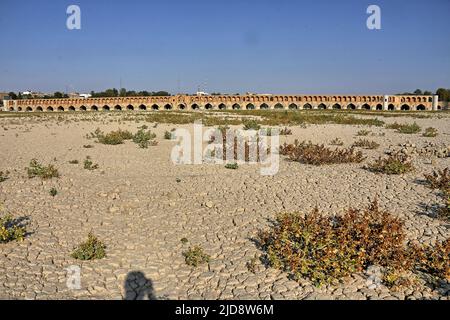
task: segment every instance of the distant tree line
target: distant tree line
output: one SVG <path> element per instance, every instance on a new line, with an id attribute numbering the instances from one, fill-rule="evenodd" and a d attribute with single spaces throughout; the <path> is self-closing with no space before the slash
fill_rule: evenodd
<path id="1" fill-rule="evenodd" d="M 435 95 L 438 95 L 439 97 L 439 101 L 450 101 L 450 89 L 440 88 L 436 91 Z M 420 89 L 416 89 L 413 93 L 407 92 L 399 94 L 400 95 L 432 95 L 434 94 L 430 91 L 426 91 L 428 90 L 423 91 Z"/>
<path id="2" fill-rule="evenodd" d="M 113 89 L 108 89 L 102 92 L 97 92 L 91 91 L 91 93 L 90 93 L 92 97 L 123 97 L 144 96 L 168 96 L 172 95 L 169 92 L 165 91 L 150 92 L 148 91 L 138 91 L 138 92 L 133 90 L 129 91 L 124 88 L 118 90 L 115 88 L 111 88 Z"/>

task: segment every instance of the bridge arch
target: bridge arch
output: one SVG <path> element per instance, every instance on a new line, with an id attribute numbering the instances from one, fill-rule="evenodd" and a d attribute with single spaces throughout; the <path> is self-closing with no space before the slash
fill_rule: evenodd
<path id="1" fill-rule="evenodd" d="M 363 104 L 361 108 L 367 110 L 371 110 L 371 109 L 370 105 L 366 103 L 367 104 Z"/>
<path id="2" fill-rule="evenodd" d="M 401 106 L 401 110 L 406 111 L 411 109 L 409 105 L 408 104 L 404 104 Z"/>
<path id="3" fill-rule="evenodd" d="M 313 109 L 312 105 L 308 103 L 304 105 L 303 104 L 303 109 Z"/>
<path id="4" fill-rule="evenodd" d="M 86 106 L 82 105 L 80 108 L 81 111 L 87 111 L 87 110 Z"/>
<path id="5" fill-rule="evenodd" d="M 91 106 L 90 110 L 91 108 L 91 111 L 98 111 L 98 107 L 96 105 L 92 105 L 94 106 Z"/>
<path id="6" fill-rule="evenodd" d="M 172 105 L 170 104 L 166 104 L 164 107 L 165 110 L 171 110 L 172 109 Z"/>
<path id="7" fill-rule="evenodd" d="M 49 106 L 45 109 L 47 110 L 45 111 L 52 112 L 54 111 L 53 107 Z"/>
<path id="8" fill-rule="evenodd" d="M 376 106 L 376 110 L 383 110 L 383 105 L 381 104 L 377 104 Z"/>
<path id="9" fill-rule="evenodd" d="M 139 110 L 147 110 L 147 106 L 143 104 L 139 105 Z"/>
<path id="10" fill-rule="evenodd" d="M 64 107 L 60 106 L 57 108 L 57 112 L 58 111 L 62 112 L 65 111 Z"/>
<path id="11" fill-rule="evenodd" d="M 226 105 L 222 103 L 220 104 L 219 104 L 218 108 L 221 110 L 225 110 L 226 109 Z"/>
<path id="12" fill-rule="evenodd" d="M 121 111 L 122 109 L 123 108 L 119 105 L 115 105 L 114 108 L 115 111 Z"/>
<path id="13" fill-rule="evenodd" d="M 394 104 L 389 104 L 388 106 L 388 110 L 391 111 L 395 110 L 395 108 Z"/>
<path id="14" fill-rule="evenodd" d="M 246 109 L 249 110 L 254 110 L 255 108 L 254 104 L 250 103 L 246 105 Z"/>
<path id="15" fill-rule="evenodd" d="M 320 105 L 319 103 L 318 109 L 327 109 L 326 105 L 322 103 Z"/>
<path id="16" fill-rule="evenodd" d="M 191 105 L 191 109 L 194 110 L 199 110 L 200 108 L 198 104 L 195 103 Z"/>
<path id="17" fill-rule="evenodd" d="M 332 108 L 333 109 L 342 109 L 341 105 L 337 103 L 333 105 Z"/>
<path id="18" fill-rule="evenodd" d="M 278 103 L 274 105 L 274 109 L 284 109 L 284 105 L 280 103 Z"/>
<path id="19" fill-rule="evenodd" d="M 186 105 L 184 104 L 179 104 L 178 107 L 178 109 L 182 110 L 186 109 Z"/>
<path id="20" fill-rule="evenodd" d="M 426 109 L 426 107 L 422 104 L 418 105 L 416 108 L 416 110 L 421 111 L 425 111 Z"/>
<path id="21" fill-rule="evenodd" d="M 236 104 L 233 104 L 232 109 L 236 110 L 240 110 L 241 108 L 241 107 L 238 103 L 234 103 Z"/>
<path id="22" fill-rule="evenodd" d="M 28 106 L 26 109 L 27 112 L 30 112 L 34 110 L 32 108 Z"/>
<path id="23" fill-rule="evenodd" d="M 132 110 L 130 111 L 134 110 L 134 106 L 130 104 L 125 108 L 128 110 Z"/>
<path id="24" fill-rule="evenodd" d="M 206 111 L 207 110 L 209 110 L 213 109 L 213 105 L 209 103 L 208 102 L 205 106 Z"/>
<path id="25" fill-rule="evenodd" d="M 287 107 L 290 109 L 298 109 L 298 105 L 294 103 L 292 103 Z"/>
<path id="26" fill-rule="evenodd" d="M 350 103 L 351 104 L 347 105 L 347 109 L 354 110 L 356 109 L 356 106 L 354 104 Z"/>
<path id="27" fill-rule="evenodd" d="M 260 105 L 260 109 L 269 109 L 269 106 L 265 103 L 264 103 Z"/>
<path id="28" fill-rule="evenodd" d="M 110 107 L 108 105 L 104 105 L 102 108 L 103 111 L 110 111 Z"/>
<path id="29" fill-rule="evenodd" d="M 159 110 L 159 105 L 155 104 L 154 103 L 151 107 L 152 110 Z"/>
<path id="30" fill-rule="evenodd" d="M 76 111 L 74 106 L 69 106 L 68 110 L 71 111 Z"/>
<path id="31" fill-rule="evenodd" d="M 36 111 L 41 112 L 43 111 L 43 108 L 40 106 L 39 105 L 36 109 Z"/>

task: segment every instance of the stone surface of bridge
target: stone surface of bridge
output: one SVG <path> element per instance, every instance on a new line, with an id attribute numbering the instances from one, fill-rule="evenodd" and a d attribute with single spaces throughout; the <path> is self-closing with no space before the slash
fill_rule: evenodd
<path id="1" fill-rule="evenodd" d="M 201 96 L 191 95 L 176 95 L 170 96 L 126 97 L 84 98 L 4 100 L 4 111 L 40 112 L 69 111 L 150 110 L 191 110 L 264 109 L 355 109 L 378 110 L 440 110 L 447 106 L 442 102 L 438 101 L 438 96 L 410 95 L 325 95 L 205 95 Z"/>

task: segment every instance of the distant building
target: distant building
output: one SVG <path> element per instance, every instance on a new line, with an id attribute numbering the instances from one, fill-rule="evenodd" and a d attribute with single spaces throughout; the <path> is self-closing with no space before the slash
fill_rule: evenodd
<path id="1" fill-rule="evenodd" d="M 91 97 L 92 95 L 91 94 L 87 94 L 83 93 L 84 94 L 79 94 L 79 97 L 84 98 L 86 99 Z"/>
<path id="2" fill-rule="evenodd" d="M 210 95 L 208 93 L 201 91 L 197 91 L 196 94 L 198 96 L 205 96 Z"/>

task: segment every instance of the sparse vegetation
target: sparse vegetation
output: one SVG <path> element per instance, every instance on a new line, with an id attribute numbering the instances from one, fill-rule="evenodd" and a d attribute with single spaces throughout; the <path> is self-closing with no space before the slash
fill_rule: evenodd
<path id="1" fill-rule="evenodd" d="M 90 149 L 88 148 L 93 148 L 93 146 L 89 144 L 85 145 L 83 145 L 83 148 Z"/>
<path id="2" fill-rule="evenodd" d="M 19 219 L 14 219 L 11 215 L 7 214 L 0 218 L 0 243 L 6 243 L 12 241 L 21 241 L 24 239 L 26 232 L 25 226 L 21 223 Z"/>
<path id="3" fill-rule="evenodd" d="M 360 150 L 356 152 L 353 148 L 332 150 L 322 145 L 317 145 L 310 142 L 299 142 L 295 140 L 294 144 L 285 144 L 280 147 L 280 154 L 288 156 L 290 160 L 307 164 L 318 165 L 350 163 L 357 163 L 362 162 L 365 158 Z"/>
<path id="4" fill-rule="evenodd" d="M 57 194 L 58 193 L 56 188 L 52 187 L 49 192 L 49 194 L 53 197 L 55 197 Z"/>
<path id="5" fill-rule="evenodd" d="M 252 273 L 256 273 L 257 270 L 256 269 L 257 263 L 259 259 L 257 254 L 254 254 L 256 255 L 249 260 L 246 264 L 248 270 Z"/>
<path id="6" fill-rule="evenodd" d="M 280 135 L 286 136 L 287 135 L 292 135 L 292 130 L 286 127 L 284 127 L 284 128 L 280 130 Z"/>
<path id="7" fill-rule="evenodd" d="M 146 131 L 142 129 L 139 129 L 136 134 L 132 137 L 133 141 L 134 142 L 139 145 L 140 148 L 148 148 L 149 145 L 156 145 L 157 143 L 154 139 L 156 138 L 156 134 L 152 133 L 150 132 L 152 131 Z"/>
<path id="8" fill-rule="evenodd" d="M 435 171 L 434 171 L 430 174 L 426 174 L 424 175 L 427 183 L 428 184 L 430 188 L 435 189 L 446 190 L 450 190 L 450 168 L 444 168 L 446 169 Z"/>
<path id="9" fill-rule="evenodd" d="M 129 140 L 133 138 L 133 134 L 131 132 L 118 129 L 119 130 L 108 132 L 110 133 L 105 134 L 102 132 L 97 133 L 96 136 L 98 140 L 99 143 L 104 144 L 111 145 L 115 145 L 122 144 L 125 140 Z"/>
<path id="10" fill-rule="evenodd" d="M 50 179 L 55 177 L 59 177 L 59 173 L 58 171 L 54 166 L 50 164 L 46 166 L 43 165 L 39 163 L 36 159 L 32 159 L 30 162 L 29 166 L 27 169 L 28 177 L 30 178 L 39 177 L 42 179 Z"/>
<path id="11" fill-rule="evenodd" d="M 398 174 L 402 174 L 413 171 L 414 168 L 411 162 L 407 156 L 403 154 L 397 153 L 398 154 L 391 155 L 386 158 L 381 158 L 381 157 L 374 162 L 368 165 L 368 170 L 378 173 L 382 173 L 391 175 Z"/>
<path id="12" fill-rule="evenodd" d="M 366 149 L 377 149 L 380 145 L 374 141 L 372 141 L 365 139 L 359 139 L 359 140 L 353 143 L 353 147 L 358 147 Z"/>
<path id="13" fill-rule="evenodd" d="M 427 127 L 422 135 L 425 137 L 435 137 L 439 134 L 438 133 L 437 129 L 436 129 L 432 127 L 428 127 L 428 129 Z"/>
<path id="14" fill-rule="evenodd" d="M 238 169 L 238 164 L 236 163 L 227 163 L 225 166 L 226 169 L 231 169 L 235 170 Z"/>
<path id="15" fill-rule="evenodd" d="M 9 180 L 9 171 L 4 171 L 6 172 L 0 171 L 0 183 L 6 181 L 8 178 Z"/>
<path id="16" fill-rule="evenodd" d="M 77 164 L 80 162 L 77 160 L 71 160 L 70 159 L 69 164 Z"/>
<path id="17" fill-rule="evenodd" d="M 200 265 L 200 264 L 207 263 L 210 261 L 210 256 L 204 252 L 202 247 L 198 245 L 189 248 L 187 251 L 183 252 L 183 256 L 185 257 L 185 261 L 187 265 L 196 267 Z"/>
<path id="18" fill-rule="evenodd" d="M 169 140 L 171 140 L 172 136 L 172 133 L 169 131 L 165 131 L 164 135 L 164 139 Z"/>
<path id="19" fill-rule="evenodd" d="M 188 239 L 185 237 L 183 237 L 183 239 L 182 237 L 180 241 L 184 244 L 188 243 Z"/>
<path id="20" fill-rule="evenodd" d="M 368 136 L 371 132 L 372 131 L 366 130 L 359 130 L 356 135 L 359 136 Z"/>
<path id="21" fill-rule="evenodd" d="M 395 132 L 406 134 L 412 134 L 419 133 L 421 130 L 420 126 L 415 122 L 412 124 L 400 124 L 396 122 L 392 123 L 394 124 L 386 125 L 386 128 L 390 129 L 394 129 L 397 131 Z"/>
<path id="22" fill-rule="evenodd" d="M 84 169 L 89 170 L 94 170 L 99 168 L 99 166 L 98 164 L 94 164 L 93 161 L 92 161 L 90 156 L 87 156 L 85 160 L 84 161 Z"/>
<path id="23" fill-rule="evenodd" d="M 265 252 L 265 258 L 272 267 L 286 271 L 295 279 L 306 277 L 310 279 L 317 285 L 330 283 L 356 272 L 361 272 L 371 265 L 377 265 L 382 266 L 391 278 L 393 284 L 397 278 L 391 276 L 395 273 L 400 274 L 404 271 L 413 271 L 417 269 L 422 269 L 435 276 L 442 278 L 448 278 L 450 274 L 450 265 L 449 261 L 450 245 L 448 239 L 442 243 L 436 243 L 434 247 L 422 247 L 405 244 L 406 239 L 403 222 L 390 213 L 379 208 L 377 201 L 373 201 L 368 208 L 361 210 L 351 208 L 341 215 L 332 216 L 319 214 L 318 208 L 306 215 L 299 213 L 282 213 L 277 216 L 274 225 L 268 230 L 260 231 L 257 239 L 260 246 Z"/>
<path id="24" fill-rule="evenodd" d="M 261 127 L 256 120 L 244 120 L 243 123 L 244 127 L 242 128 L 245 130 L 259 130 Z"/>
<path id="25" fill-rule="evenodd" d="M 74 250 L 71 255 L 72 258 L 79 260 L 88 260 L 101 259 L 105 257 L 106 253 L 105 251 L 106 247 L 103 242 L 98 239 L 91 231 L 88 235 L 88 239 L 84 242 L 79 245 Z"/>
<path id="26" fill-rule="evenodd" d="M 338 137 L 330 141 L 330 145 L 333 145 L 340 146 L 344 145 L 344 142 Z"/>

